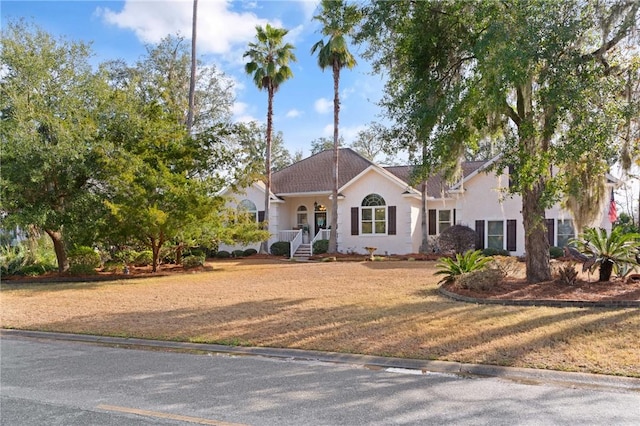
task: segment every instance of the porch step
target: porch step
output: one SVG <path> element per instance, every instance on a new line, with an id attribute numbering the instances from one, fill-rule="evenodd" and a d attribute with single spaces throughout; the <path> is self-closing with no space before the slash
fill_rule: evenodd
<path id="1" fill-rule="evenodd" d="M 311 255 L 311 244 L 301 244 L 296 251 L 293 256 L 294 259 L 303 260 L 308 260 L 308 259 Z"/>

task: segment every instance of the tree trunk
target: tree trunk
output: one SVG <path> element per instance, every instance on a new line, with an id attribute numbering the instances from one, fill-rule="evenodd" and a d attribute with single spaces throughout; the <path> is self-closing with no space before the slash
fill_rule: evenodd
<path id="1" fill-rule="evenodd" d="M 52 240 L 58 264 L 58 272 L 61 273 L 67 272 L 69 269 L 69 263 L 64 245 L 63 237 L 61 231 L 45 230 Z"/>
<path id="2" fill-rule="evenodd" d="M 158 239 L 151 237 L 150 239 L 153 257 L 152 268 L 152 272 L 157 272 L 159 261 L 159 256 L 161 247 L 164 243 L 164 239 L 162 235 Z"/>
<path id="3" fill-rule="evenodd" d="M 614 265 L 612 261 L 606 260 L 600 265 L 599 270 L 599 282 L 605 282 L 610 280 L 613 271 L 613 267 Z"/>
<path id="4" fill-rule="evenodd" d="M 427 191 L 426 178 L 421 185 L 421 233 L 422 237 L 421 244 L 419 250 L 420 253 L 429 253 L 428 229 L 427 218 L 427 209 L 426 205 L 427 197 Z"/>
<path id="5" fill-rule="evenodd" d="M 334 129 L 333 136 L 334 140 L 333 155 L 332 197 L 332 201 L 330 235 L 328 249 L 328 253 L 336 253 L 338 250 L 337 242 L 338 212 L 338 180 L 339 172 L 338 168 L 339 154 L 339 112 L 340 108 L 339 95 L 339 90 L 340 68 L 338 62 L 334 60 L 333 67 L 334 91 Z"/>
<path id="6" fill-rule="evenodd" d="M 522 198 L 523 208 L 522 212 L 525 235 L 525 248 L 526 278 L 529 283 L 535 283 L 551 280 L 549 244 L 545 223 L 545 211 L 541 201 L 544 185 L 544 181 L 541 177 L 534 185 L 534 189 L 528 189 L 523 191 Z"/>
<path id="7" fill-rule="evenodd" d="M 191 135 L 194 115 L 195 93 L 196 67 L 197 63 L 196 56 L 196 42 L 197 20 L 197 4 L 198 0 L 193 0 L 192 32 L 191 59 L 191 72 L 190 76 L 189 99 L 188 104 L 187 127 L 188 134 Z"/>
<path id="8" fill-rule="evenodd" d="M 268 88 L 268 102 L 267 123 L 266 142 L 265 165 L 265 181 L 264 220 L 262 224 L 263 229 L 269 230 L 269 216 L 270 200 L 271 178 L 271 166 L 272 132 L 273 102 L 274 89 L 271 85 Z M 265 254 L 269 254 L 269 246 L 268 248 L 269 236 L 267 239 L 261 243 L 260 249 L 260 253 Z"/>

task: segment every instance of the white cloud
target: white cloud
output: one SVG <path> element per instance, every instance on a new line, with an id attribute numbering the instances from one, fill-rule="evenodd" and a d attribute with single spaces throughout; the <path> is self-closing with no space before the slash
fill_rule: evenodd
<path id="1" fill-rule="evenodd" d="M 325 98 L 320 98 L 315 101 L 314 106 L 315 111 L 319 113 L 320 114 L 326 114 L 330 112 L 333 106 L 333 102 Z"/>
<path id="2" fill-rule="evenodd" d="M 249 104 L 242 102 L 235 102 L 232 107 L 232 111 L 233 117 L 234 122 L 239 122 L 246 123 L 254 121 L 259 121 L 249 113 L 248 108 L 249 110 Z"/>
<path id="3" fill-rule="evenodd" d="M 344 139 L 346 145 L 351 144 L 357 137 L 358 133 L 366 129 L 366 125 L 361 125 L 349 126 L 345 126 L 341 125 L 339 128 L 339 136 Z M 323 129 L 323 136 L 328 137 L 333 137 L 333 123 L 326 125 Z"/>
<path id="4" fill-rule="evenodd" d="M 303 114 L 302 113 L 302 112 L 294 108 L 294 109 L 289 110 L 286 114 L 286 117 L 289 118 L 293 118 L 298 117 Z"/>
<path id="5" fill-rule="evenodd" d="M 157 43 L 165 36 L 178 33 L 189 39 L 191 35 L 192 1 L 143 1 L 126 0 L 121 11 L 115 11 L 109 8 L 100 8 L 96 12 L 106 22 L 121 28 L 133 30 L 140 40 L 147 43 Z M 225 1 L 206 1 L 198 3 L 198 31 L 197 36 L 199 54 L 229 54 L 236 46 L 240 46 L 244 49 L 247 43 L 255 37 L 255 26 L 264 25 L 270 21 L 258 17 L 255 13 L 247 11 L 238 12 L 230 9 L 230 3 Z M 270 23 L 280 26 L 279 21 Z"/>

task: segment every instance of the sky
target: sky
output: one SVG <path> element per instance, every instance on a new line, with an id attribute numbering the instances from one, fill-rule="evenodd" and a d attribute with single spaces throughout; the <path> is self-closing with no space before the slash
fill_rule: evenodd
<path id="1" fill-rule="evenodd" d="M 242 1 L 198 0 L 197 55 L 206 64 L 212 63 L 234 81 L 235 99 L 233 110 L 233 121 L 256 121 L 266 124 L 267 93 L 259 91 L 244 70 L 246 59 L 242 57 L 249 42 L 254 41 L 256 32 L 255 27 L 266 23 L 290 30 L 285 40 L 294 45 L 297 62 L 291 64 L 294 77 L 281 86 L 274 99 L 274 130 L 283 132 L 285 147 L 293 154 L 300 150 L 306 158 L 310 153 L 311 141 L 320 137 L 333 137 L 333 83 L 331 69 L 323 71 L 317 66 L 317 57 L 310 54 L 311 46 L 322 38 L 319 24 L 311 18 L 318 13 L 318 0 L 274 0 Z M 89 0 L 61 1 L 1 0 L 0 15 L 3 27 L 8 20 L 24 18 L 53 35 L 76 41 L 92 42 L 94 66 L 106 60 L 121 59 L 132 65 L 145 54 L 147 45 L 158 43 L 164 36 L 179 34 L 187 39 L 191 38 L 192 0 L 127 0 L 111 1 Z M 359 54 L 364 48 L 352 45 L 349 47 L 359 63 L 353 70 L 344 69 L 341 73 L 340 90 L 341 101 L 340 132 L 348 145 L 371 121 L 385 121 L 379 116 L 383 111 L 375 104 L 381 97 L 384 83 L 381 76 L 371 74 L 370 66 Z"/>

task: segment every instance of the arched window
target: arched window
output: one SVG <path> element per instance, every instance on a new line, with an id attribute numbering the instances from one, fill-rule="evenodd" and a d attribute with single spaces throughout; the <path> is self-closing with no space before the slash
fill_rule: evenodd
<path id="1" fill-rule="evenodd" d="M 361 204 L 361 233 L 364 235 L 379 235 L 387 233 L 387 208 L 384 198 L 377 194 L 370 194 L 364 198 Z"/>
<path id="2" fill-rule="evenodd" d="M 258 213 L 256 205 L 251 200 L 245 199 L 239 203 L 237 208 L 239 213 L 243 213 L 247 215 L 255 221 L 257 222 L 258 218 Z"/>
<path id="3" fill-rule="evenodd" d="M 303 228 L 304 226 L 308 226 L 308 222 L 307 207 L 302 205 L 297 208 L 297 225 L 299 228 Z"/>

